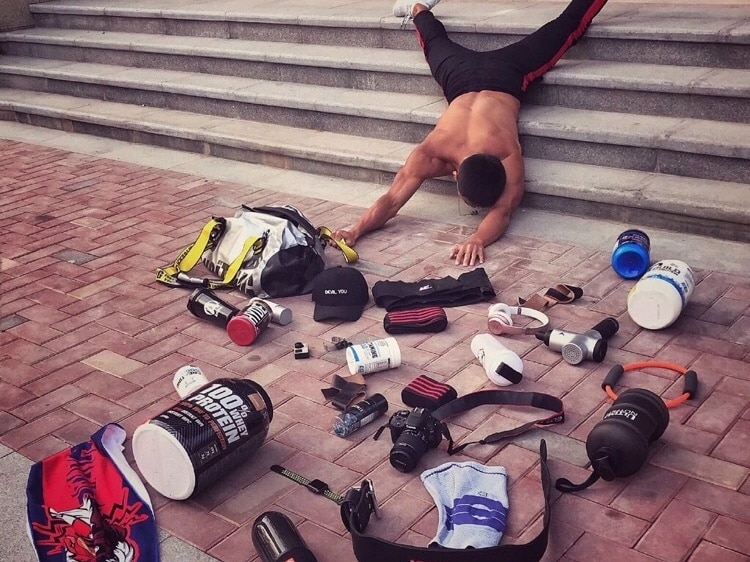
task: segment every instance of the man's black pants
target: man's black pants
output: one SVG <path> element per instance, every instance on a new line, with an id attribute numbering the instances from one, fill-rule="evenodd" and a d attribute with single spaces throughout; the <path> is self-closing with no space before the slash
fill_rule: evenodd
<path id="1" fill-rule="evenodd" d="M 506 92 L 521 100 L 529 85 L 554 66 L 564 53 L 578 41 L 607 0 L 573 0 L 559 16 L 525 38 L 511 45 L 492 51 L 475 51 L 459 45 L 450 39 L 443 24 L 429 11 L 420 12 L 413 18 L 420 43 L 433 76 L 441 87 L 449 103 L 464 93 L 485 90 Z"/>

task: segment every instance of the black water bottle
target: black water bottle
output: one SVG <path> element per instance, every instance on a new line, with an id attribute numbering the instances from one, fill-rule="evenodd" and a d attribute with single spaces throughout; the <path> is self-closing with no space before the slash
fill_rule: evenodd
<path id="1" fill-rule="evenodd" d="M 212 291 L 204 288 L 200 288 L 193 291 L 189 298 L 187 305 L 189 311 L 199 318 L 209 321 L 225 329 L 231 318 L 238 314 L 239 309 L 222 300 Z"/>
<path id="2" fill-rule="evenodd" d="M 381 394 L 375 394 L 369 398 L 361 401 L 348 408 L 343 412 L 335 417 L 333 421 L 333 432 L 340 437 L 346 437 L 364 426 L 370 423 L 387 411 L 388 405 L 386 398 Z"/>
<path id="3" fill-rule="evenodd" d="M 608 481 L 633 475 L 644 465 L 648 457 L 649 446 L 663 434 L 669 424 L 669 411 L 663 400 L 649 389 L 633 388 L 622 392 L 605 414 L 603 420 L 596 424 L 586 439 L 586 449 L 593 471 L 586 481 L 576 485 L 565 478 L 558 478 L 555 484 L 556 489 L 564 493 L 577 492 L 587 488 L 596 482 L 599 478 Z"/>
<path id="4" fill-rule="evenodd" d="M 635 388 L 623 391 L 605 414 L 603 420 L 596 424 L 589 434 L 586 441 L 586 449 L 594 470 L 606 481 L 629 476 L 638 471 L 647 460 L 649 445 L 664 434 L 669 422 L 669 412 L 663 400 L 656 394 L 646 389 Z"/>

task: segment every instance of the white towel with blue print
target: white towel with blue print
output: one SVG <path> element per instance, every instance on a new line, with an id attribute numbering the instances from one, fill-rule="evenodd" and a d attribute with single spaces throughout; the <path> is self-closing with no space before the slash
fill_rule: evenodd
<path id="1" fill-rule="evenodd" d="M 505 468 L 500 466 L 488 466 L 475 462 L 449 462 L 421 473 L 421 479 L 435 502 L 439 513 L 438 530 L 431 544 L 453 549 L 480 548 L 491 547 L 499 544 L 505 529 L 508 510 L 507 479 Z"/>

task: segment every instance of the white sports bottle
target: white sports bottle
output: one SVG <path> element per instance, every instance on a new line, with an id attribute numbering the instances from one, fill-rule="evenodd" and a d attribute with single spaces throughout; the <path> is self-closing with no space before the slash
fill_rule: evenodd
<path id="1" fill-rule="evenodd" d="M 506 386 L 520 382 L 522 378 L 523 366 L 521 358 L 514 352 L 504 346 L 492 335 L 487 332 L 473 337 L 471 344 L 471 350 L 483 366 L 490 381 L 499 386 Z"/>

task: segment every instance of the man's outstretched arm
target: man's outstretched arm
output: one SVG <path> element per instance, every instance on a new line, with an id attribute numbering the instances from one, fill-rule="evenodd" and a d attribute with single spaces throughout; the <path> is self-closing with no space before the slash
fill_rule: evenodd
<path id="1" fill-rule="evenodd" d="M 403 167 L 398 171 L 390 188 L 371 205 L 354 225 L 347 229 L 334 230 L 333 236 L 337 239 L 343 239 L 349 246 L 354 246 L 359 238 L 365 234 L 381 227 L 389 220 L 394 217 L 419 188 L 426 179 L 450 174 L 452 170 L 446 162 L 431 156 L 422 143 L 415 148 L 407 159 Z"/>
<path id="2" fill-rule="evenodd" d="M 503 162 L 506 170 L 506 186 L 501 196 L 489 210 L 475 232 L 462 243 L 452 247 L 450 257 L 455 259 L 456 265 L 472 266 L 484 262 L 484 248 L 499 239 L 506 232 L 512 214 L 520 204 L 524 188 L 524 167 L 522 157 L 520 153 L 507 157 Z"/>

